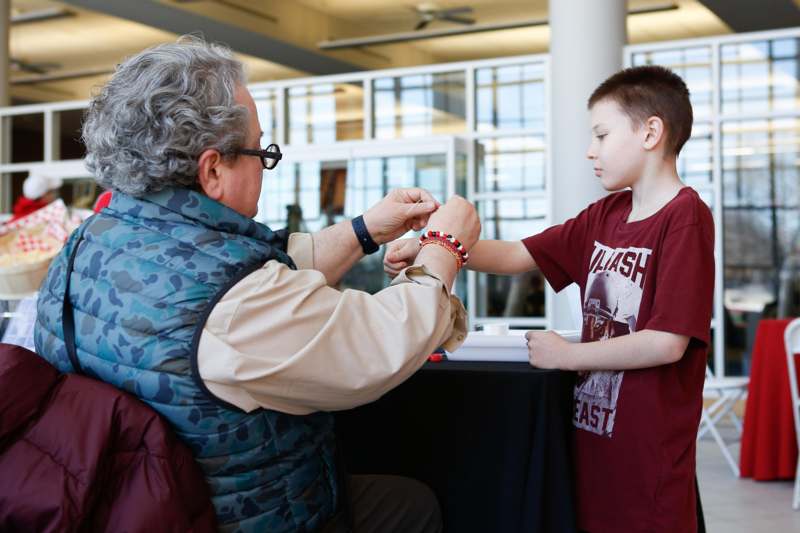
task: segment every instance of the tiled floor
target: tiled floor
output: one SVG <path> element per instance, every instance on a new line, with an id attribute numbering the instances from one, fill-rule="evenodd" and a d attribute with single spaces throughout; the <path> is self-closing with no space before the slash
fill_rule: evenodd
<path id="1" fill-rule="evenodd" d="M 698 443 L 697 472 L 707 531 L 711 533 L 800 533 L 800 510 L 793 512 L 791 505 L 793 482 L 789 481 L 771 482 L 757 482 L 750 479 L 738 479 L 734 477 L 715 442 L 708 437 Z M 722 432 L 726 439 L 733 436 L 732 428 L 723 428 Z M 730 447 L 738 460 L 739 448 L 738 443 Z"/>

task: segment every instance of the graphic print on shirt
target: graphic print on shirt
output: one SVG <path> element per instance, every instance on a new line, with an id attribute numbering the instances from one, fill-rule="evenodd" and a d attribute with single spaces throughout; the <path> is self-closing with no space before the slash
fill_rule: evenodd
<path id="1" fill-rule="evenodd" d="M 612 248 L 595 241 L 588 272 L 583 308 L 582 342 L 594 342 L 625 335 L 636 330 L 636 325 L 649 258 L 652 253 L 651 249 L 634 247 L 622 248 Z M 600 435 L 612 437 L 618 397 L 624 375 L 624 371 L 579 371 L 574 393 L 575 405 L 573 422 L 576 427 Z"/>

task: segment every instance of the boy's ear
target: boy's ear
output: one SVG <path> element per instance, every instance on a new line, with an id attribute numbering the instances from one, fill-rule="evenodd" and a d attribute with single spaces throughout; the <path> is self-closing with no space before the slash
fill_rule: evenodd
<path id="1" fill-rule="evenodd" d="M 643 147 L 647 150 L 652 150 L 657 147 L 665 136 L 665 126 L 663 121 L 660 117 L 652 116 L 645 121 L 644 126 L 645 137 Z"/>
<path id="2" fill-rule="evenodd" d="M 220 201 L 223 191 L 221 171 L 222 156 L 217 150 L 209 149 L 202 152 L 198 160 L 198 182 L 202 190 L 210 199 Z"/>

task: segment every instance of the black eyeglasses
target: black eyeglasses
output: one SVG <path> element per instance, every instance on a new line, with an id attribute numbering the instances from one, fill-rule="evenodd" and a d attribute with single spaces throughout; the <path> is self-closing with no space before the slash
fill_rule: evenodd
<path id="1" fill-rule="evenodd" d="M 271 144 L 265 149 L 258 150 L 252 149 L 240 149 L 235 151 L 234 153 L 244 155 L 256 156 L 260 157 L 264 169 L 270 170 L 275 168 L 280 160 L 282 159 L 282 154 L 277 144 Z"/>

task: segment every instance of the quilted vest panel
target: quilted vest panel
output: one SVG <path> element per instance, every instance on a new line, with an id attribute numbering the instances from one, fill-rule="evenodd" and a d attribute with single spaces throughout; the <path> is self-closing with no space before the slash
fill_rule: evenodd
<path id="1" fill-rule="evenodd" d="M 334 513 L 337 495 L 332 418 L 324 412 L 301 417 L 264 409 L 246 413 L 212 396 L 198 376 L 196 353 L 201 331 L 211 309 L 230 287 L 272 258 L 295 268 L 285 251 L 286 237 L 196 192 L 183 189 L 169 189 L 140 199 L 115 192 L 110 205 L 82 225 L 55 259 L 40 290 L 35 333 L 36 351 L 62 371 L 74 372 L 65 347 L 61 321 L 68 258 L 73 248 L 79 245 L 70 282 L 70 298 L 74 311 L 77 356 L 84 373 L 138 396 L 169 421 L 179 437 L 191 447 L 207 478 L 222 531 L 314 531 Z"/>

